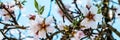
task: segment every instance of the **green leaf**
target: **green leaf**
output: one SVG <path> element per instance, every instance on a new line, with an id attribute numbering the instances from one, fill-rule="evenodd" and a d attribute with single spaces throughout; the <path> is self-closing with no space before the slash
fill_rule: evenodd
<path id="1" fill-rule="evenodd" d="M 95 6 L 98 8 L 97 14 L 99 14 L 103 11 L 101 11 L 101 7 L 103 2 L 100 3 Z"/>
<path id="2" fill-rule="evenodd" d="M 38 2 L 35 0 L 34 1 L 34 5 L 37 10 L 39 10 Z"/>
<path id="3" fill-rule="evenodd" d="M 98 8 L 97 14 L 98 14 L 102 13 L 101 8 Z"/>
<path id="4" fill-rule="evenodd" d="M 44 6 L 39 6 L 38 2 L 35 0 L 34 1 L 34 5 L 37 10 L 38 14 L 41 15 L 42 14 L 44 10 Z"/>
<path id="5" fill-rule="evenodd" d="M 76 18 L 73 22 L 73 26 L 76 27 L 77 27 L 77 24 L 78 22 Z"/>
<path id="6" fill-rule="evenodd" d="M 40 8 L 38 12 L 40 14 L 42 14 L 44 11 L 44 6 L 40 7 Z"/>

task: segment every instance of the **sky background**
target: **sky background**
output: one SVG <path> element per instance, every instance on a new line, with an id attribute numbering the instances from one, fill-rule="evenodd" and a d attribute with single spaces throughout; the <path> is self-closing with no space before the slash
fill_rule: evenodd
<path id="1" fill-rule="evenodd" d="M 25 0 L 27 1 L 23 7 L 24 7 L 21 12 L 22 12 L 22 15 L 18 21 L 18 23 L 22 25 L 26 25 L 27 26 L 29 22 L 28 17 L 27 19 L 26 15 L 35 13 L 35 9 L 36 10 L 34 6 L 34 0 Z M 42 16 L 46 17 L 49 12 L 50 6 L 50 0 L 38 0 L 36 1 L 40 4 L 38 5 L 45 6 L 45 9 Z M 52 5 L 51 15 L 55 16 L 56 20 L 57 18 L 58 24 L 61 19 L 62 21 L 62 19 L 58 13 L 57 9 L 58 10 L 56 3 L 55 5 L 55 0 L 54 2 L 53 0 Z M 115 28 L 118 30 L 119 30 L 120 33 L 120 26 L 119 28 L 120 24 L 120 18 L 118 19 L 117 17 L 113 26 Z M 66 4 L 64 5 L 71 5 L 71 0 L 65 0 L 62 2 Z M 120 40 L 120 38 L 116 35 L 113 33 L 114 38 L 117 38 L 117 40 Z M 3 2 L 11 2 L 13 0 L 0 0 Z M 19 12 L 17 8 L 15 11 L 15 12 L 17 16 Z M 112 0 L 116 2 L 118 1 L 116 0 Z M 83 1 L 82 4 L 85 4 Z M 1 39 L 3 37 L 1 36 L 0 36 Z M 22 34 L 25 35 L 27 33 Z M 21 1 L 22 1 L 23 0 L 21 0 Z M 67 24 L 67 23 L 66 22 L 66 24 Z M 25 32 L 26 32 L 26 31 L 25 30 Z M 1 35 L 1 34 L 0 33 L 0 35 Z"/>

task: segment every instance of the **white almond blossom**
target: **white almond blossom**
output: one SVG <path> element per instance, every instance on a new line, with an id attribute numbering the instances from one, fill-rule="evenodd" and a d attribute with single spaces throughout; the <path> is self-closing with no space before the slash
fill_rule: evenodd
<path id="1" fill-rule="evenodd" d="M 53 21 L 53 20 L 51 16 L 46 18 L 44 18 L 40 16 L 36 16 L 35 20 L 31 20 L 30 27 L 32 33 L 35 34 L 35 39 L 42 38 L 46 38 L 46 33 L 53 33 L 55 28 L 54 29 L 54 25 L 51 25 Z"/>
<path id="2" fill-rule="evenodd" d="M 96 29 L 97 27 L 98 22 L 101 22 L 102 20 L 102 15 L 101 14 L 97 14 L 98 8 L 93 5 L 89 4 L 91 5 L 87 4 L 85 4 L 90 6 L 85 8 L 83 7 L 81 8 L 81 12 L 84 14 L 82 15 L 86 17 L 82 20 L 81 25 L 86 27 L 87 28 L 91 28 Z"/>
<path id="3" fill-rule="evenodd" d="M 84 37 L 85 37 L 85 34 L 81 31 L 77 31 L 77 33 L 75 33 L 73 38 L 70 39 L 72 40 L 79 40 Z"/>

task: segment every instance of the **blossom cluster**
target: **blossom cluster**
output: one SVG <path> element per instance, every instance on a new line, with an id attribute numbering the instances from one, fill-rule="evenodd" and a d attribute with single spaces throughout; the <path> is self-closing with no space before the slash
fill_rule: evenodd
<path id="1" fill-rule="evenodd" d="M 47 11 L 43 9 L 45 8 L 44 6 L 40 6 L 39 4 L 40 3 L 36 1 L 38 0 L 34 0 L 34 4 L 35 8 L 36 8 L 35 13 L 29 14 L 23 17 L 27 17 L 28 21 L 29 21 L 27 27 L 21 26 L 18 22 L 19 17 L 20 19 L 21 12 L 16 16 L 15 11 L 15 9 L 19 8 L 20 10 L 21 11 L 23 7 L 24 8 L 22 3 L 24 3 L 17 0 L 13 0 L 15 1 L 11 3 L 0 3 L 0 23 L 4 25 L 5 25 L 3 29 L 0 29 L 0 31 L 3 35 L 6 38 L 3 38 L 3 40 L 6 39 L 11 40 L 15 39 L 16 40 L 21 40 L 26 38 L 23 37 L 22 39 L 22 36 L 27 36 L 23 34 L 24 35 L 20 36 L 22 32 L 21 30 L 21 33 L 19 29 L 22 29 L 30 31 L 27 33 L 31 33 L 34 35 L 29 35 L 28 38 L 33 38 L 33 40 L 52 40 L 56 38 L 54 37 L 60 38 L 60 40 L 81 40 L 85 39 L 89 40 L 87 39 L 94 40 L 114 40 L 114 38 L 112 34 L 112 32 L 116 33 L 119 37 L 120 35 L 120 33 L 113 27 L 111 26 L 113 25 L 115 20 L 118 19 L 119 19 L 120 11 L 119 13 L 120 8 L 119 8 L 120 6 L 116 7 L 112 6 L 109 7 L 109 2 L 112 2 L 108 0 L 93 1 L 95 0 L 73 0 L 71 4 L 72 5 L 66 5 L 61 1 L 63 0 L 54 0 L 56 3 L 55 7 L 56 6 L 58 10 L 56 11 L 59 13 L 57 13 L 60 17 L 61 18 L 56 17 L 54 13 L 50 13 L 50 11 L 47 16 L 43 15 L 48 13 L 43 13 Z M 19 32 L 19 38 L 10 37 L 6 34 L 10 34 L 11 33 L 7 33 L 10 29 L 14 29 L 19 30 L 16 32 Z M 60 19 L 61 19 L 62 17 L 62 20 L 57 20 Z M 51 11 L 53 9 L 48 10 Z M 27 19 L 22 19 L 25 20 Z M 15 28 L 12 27 L 14 26 Z M 52 0 L 51 2 L 53 2 Z M 59 36 L 61 37 L 58 37 Z"/>

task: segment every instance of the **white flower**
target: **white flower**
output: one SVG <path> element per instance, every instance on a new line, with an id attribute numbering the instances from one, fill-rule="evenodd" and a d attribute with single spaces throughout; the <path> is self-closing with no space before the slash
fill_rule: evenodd
<path id="1" fill-rule="evenodd" d="M 53 33 L 55 28 L 53 27 L 55 26 L 51 25 L 53 21 L 52 17 L 51 16 L 46 18 L 46 19 L 40 16 L 36 16 L 36 19 L 35 20 L 31 20 L 31 24 L 30 22 L 31 27 L 32 28 L 30 28 L 35 35 L 35 36 L 39 36 L 36 38 L 46 38 L 46 33 Z"/>
<path id="2" fill-rule="evenodd" d="M 82 21 L 81 24 L 81 25 L 86 27 L 87 28 L 91 28 L 96 29 L 97 27 L 98 22 L 101 22 L 102 20 L 102 15 L 101 14 L 97 14 L 98 8 L 93 5 L 90 5 L 90 8 L 86 8 L 82 7 L 81 11 L 85 17 Z"/>
<path id="3" fill-rule="evenodd" d="M 84 37 L 85 37 L 85 34 L 81 31 L 77 31 L 77 33 L 75 33 L 73 38 L 70 39 L 72 40 L 79 40 Z"/>

